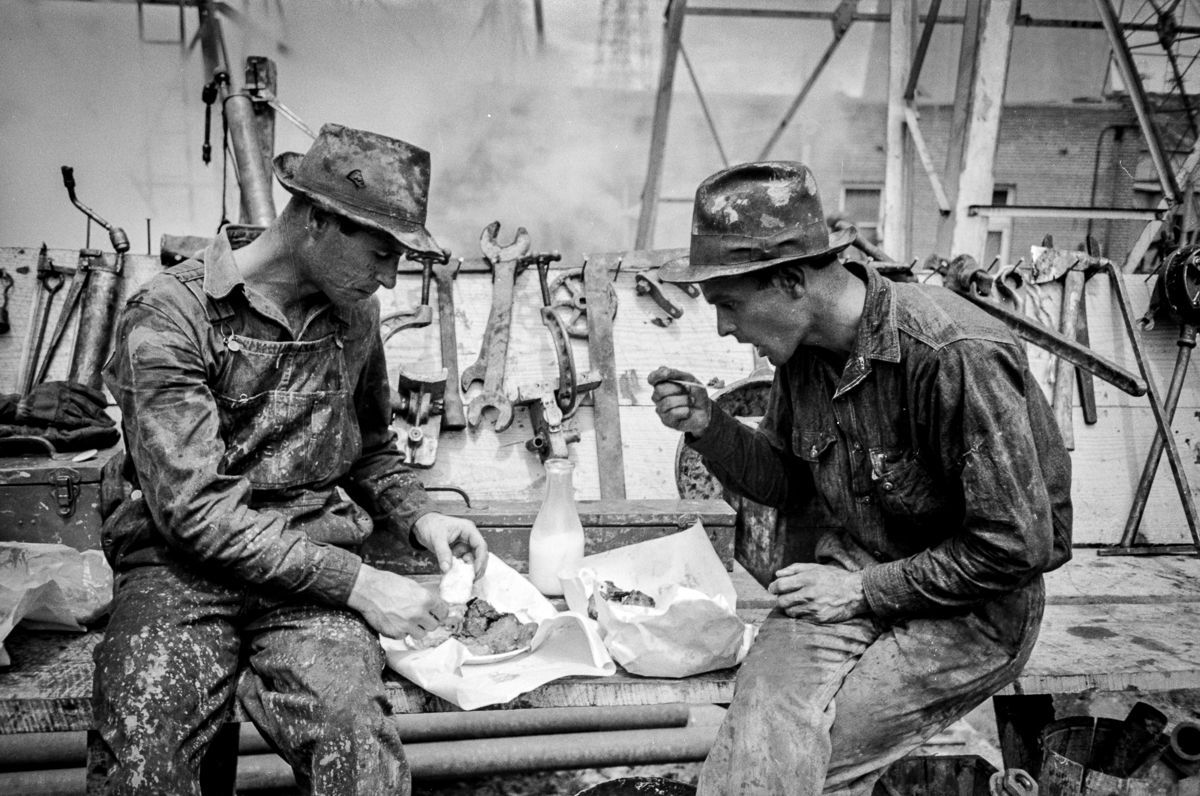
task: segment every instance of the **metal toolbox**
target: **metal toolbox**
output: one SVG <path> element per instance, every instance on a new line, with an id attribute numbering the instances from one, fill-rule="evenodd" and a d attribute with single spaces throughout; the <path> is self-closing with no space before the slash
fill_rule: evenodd
<path id="1" fill-rule="evenodd" d="M 0 457 L 0 541 L 61 543 L 79 550 L 100 549 L 102 474 L 107 463 L 122 452 L 122 446 L 118 445 L 100 451 L 82 461 L 75 461 L 76 455 L 67 453 L 48 454 L 38 453 Z"/>
<path id="2" fill-rule="evenodd" d="M 592 554 L 679 532 L 700 520 L 726 569 L 733 569 L 735 511 L 723 500 L 675 500 L 613 500 L 581 501 L 577 504 L 585 535 L 585 554 Z M 490 551 L 522 573 L 527 570 L 529 532 L 540 507 L 540 501 L 520 502 L 490 501 L 467 508 L 447 500 L 439 510 L 455 516 L 467 517 L 476 523 L 488 543 Z M 363 558 L 371 565 L 405 574 L 437 573 L 436 563 L 428 553 L 413 550 L 401 536 L 380 528 L 364 545 Z"/>

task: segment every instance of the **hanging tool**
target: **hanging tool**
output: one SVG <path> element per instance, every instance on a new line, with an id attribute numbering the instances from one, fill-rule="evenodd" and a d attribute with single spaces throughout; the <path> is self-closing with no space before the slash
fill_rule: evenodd
<path id="1" fill-rule="evenodd" d="M 7 334 L 11 329 L 8 310 L 9 294 L 15 282 L 5 269 L 0 268 L 0 334 Z"/>
<path id="2" fill-rule="evenodd" d="M 1175 449 L 1174 436 L 1165 432 L 1173 421 L 1200 326 L 1200 246 L 1192 245 L 1178 248 L 1164 260 L 1151 304 L 1180 323 L 1177 357 L 1162 408 L 1165 422 L 1157 429 L 1135 491 L 1132 505 L 1120 542 L 1115 547 L 1099 549 L 1099 555 L 1170 554 L 1175 553 L 1200 552 L 1200 541 L 1193 526 L 1194 545 L 1133 545 L 1139 528 L 1163 451 Z M 1141 355 L 1135 347 L 1140 363 Z"/>
<path id="3" fill-rule="evenodd" d="M 116 256 L 111 264 L 103 257 L 90 259 L 87 291 L 83 292 L 78 326 L 68 379 L 100 390 L 103 386 L 101 374 L 112 341 L 116 310 L 125 259 L 131 245 L 124 229 L 110 224 L 77 199 L 72 166 L 62 166 L 61 171 L 64 184 L 73 205 L 107 231 Z"/>
<path id="4" fill-rule="evenodd" d="M 39 368 L 34 380 L 35 385 L 43 382 L 51 365 L 62 337 L 81 295 L 87 284 L 93 261 L 103 259 L 102 253 L 95 249 L 81 249 L 76 269 L 62 307 L 59 312 L 55 327 L 48 343 Z"/>
<path id="5" fill-rule="evenodd" d="M 550 291 L 556 313 L 562 320 L 568 335 L 577 338 L 588 338 L 588 306 L 582 268 L 562 273 L 550 286 Z M 615 318 L 617 311 L 617 294 L 610 281 L 607 286 L 608 304 L 610 308 L 610 318 Z"/>
<path id="6" fill-rule="evenodd" d="M 435 463 L 447 384 L 447 368 L 431 374 L 416 374 L 399 367 L 397 385 L 392 397 L 393 422 L 402 430 L 400 444 L 401 450 L 410 466 L 428 468 Z M 437 254 L 408 252 L 407 258 L 422 263 L 420 303 L 414 308 L 390 314 L 380 320 L 384 343 L 403 330 L 428 326 L 432 321 L 432 310 L 429 304 L 430 285 L 435 265 L 445 265 L 449 260 L 449 251 L 443 250 Z"/>
<path id="7" fill-rule="evenodd" d="M 483 379 L 483 390 L 471 400 L 467 409 L 468 421 L 473 427 L 478 425 L 486 410 L 490 409 L 495 411 L 494 427 L 498 432 L 508 428 L 513 418 L 512 403 L 504 392 L 504 375 L 510 332 L 516 278 L 520 272 L 519 259 L 529 252 L 531 242 L 525 227 L 519 227 L 513 241 L 502 248 L 496 241 L 501 222 L 494 221 L 483 230 L 480 241 L 481 250 L 493 269 L 493 291 L 491 309 L 478 360 L 465 370 L 461 379 L 464 390 L 473 382 Z"/>
<path id="8" fill-rule="evenodd" d="M 641 273 L 635 275 L 635 290 L 638 295 L 648 296 L 661 308 L 667 313 L 667 318 L 656 317 L 651 320 L 655 324 L 664 327 L 683 315 L 683 310 L 673 303 L 666 296 L 659 286 Z"/>
<path id="9" fill-rule="evenodd" d="M 26 343 L 25 370 L 21 380 L 21 394 L 28 394 L 33 388 L 41 351 L 54 297 L 62 286 L 64 278 L 54 265 L 52 259 L 48 256 L 46 244 L 43 243 L 39 252 L 36 275 L 40 287 L 37 294 L 29 332 Z"/>
<path id="10" fill-rule="evenodd" d="M 457 360 L 456 318 L 453 292 L 454 280 L 462 265 L 463 257 L 452 262 L 448 259 L 444 262 L 432 265 L 438 293 L 439 339 L 442 365 L 448 374 L 443 400 L 443 408 L 441 428 L 445 430 L 462 430 L 466 425 L 465 411 L 459 385 L 459 374 Z"/>
<path id="11" fill-rule="evenodd" d="M 1086 253 L 1054 249 L 1052 240 L 1048 236 L 1043 240 L 1044 246 L 1031 246 L 1032 282 L 1039 285 L 1061 280 L 1063 287 L 1059 331 L 1064 338 L 1078 341 L 1081 319 L 1086 330 L 1086 321 L 1083 317 L 1086 282 L 1099 268 L 1099 258 Z M 1073 405 L 1073 392 L 1076 380 L 1073 376 L 1073 364 L 1061 356 L 1056 363 L 1051 404 L 1067 450 L 1075 450 L 1072 415 Z"/>
<path id="12" fill-rule="evenodd" d="M 987 274 L 970 255 L 959 255 L 949 262 L 944 279 L 944 285 L 970 300 L 977 306 L 1004 322 L 1021 337 L 1057 356 L 1062 357 L 1131 395 L 1140 396 L 1147 394 L 1148 385 L 1145 378 L 1140 377 L 1073 340 L 987 298 L 992 292 L 993 286 L 998 277 Z"/>

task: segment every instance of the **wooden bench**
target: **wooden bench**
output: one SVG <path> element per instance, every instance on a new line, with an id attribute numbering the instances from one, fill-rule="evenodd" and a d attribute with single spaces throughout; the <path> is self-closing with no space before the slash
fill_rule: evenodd
<path id="1" fill-rule="evenodd" d="M 1036 744 L 1042 727 L 1054 718 L 1053 696 L 1125 691 L 1156 692 L 1200 689 L 1200 559 L 1183 557 L 1127 558 L 1098 557 L 1094 550 L 1081 549 L 1071 563 L 1048 577 L 1048 602 L 1039 641 L 1020 679 L 994 699 L 1005 764 L 1036 770 L 1040 759 Z M 77 731 L 89 728 L 93 648 L 102 635 L 15 631 L 6 643 L 14 665 L 0 672 L 0 734 Z M 736 670 L 729 669 L 682 679 L 644 678 L 620 672 L 608 678 L 571 677 L 545 684 L 503 706 L 509 708 L 640 705 L 681 702 L 695 705 L 724 704 L 731 700 Z M 388 675 L 390 701 L 398 713 L 428 713 L 457 709 L 396 675 Z M 760 623 L 772 607 L 771 597 L 738 565 L 733 573 L 740 595 L 739 614 L 748 621 Z"/>

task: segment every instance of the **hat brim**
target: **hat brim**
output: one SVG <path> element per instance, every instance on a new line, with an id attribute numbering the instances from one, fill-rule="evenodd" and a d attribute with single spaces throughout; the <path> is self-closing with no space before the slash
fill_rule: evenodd
<path id="1" fill-rule="evenodd" d="M 302 185 L 296 180 L 296 171 L 303 157 L 300 153 L 284 152 L 275 157 L 273 161 L 274 173 L 279 182 L 291 193 L 303 196 L 324 210 L 346 218 L 360 225 L 383 232 L 408 249 L 427 254 L 440 255 L 443 250 L 432 236 L 422 225 L 397 219 L 390 216 L 348 207 Z"/>
<path id="2" fill-rule="evenodd" d="M 853 243 L 857 236 L 857 229 L 851 226 L 834 231 L 829 235 L 829 247 L 800 256 L 793 255 L 774 259 L 732 264 L 695 265 L 690 262 L 690 254 L 667 261 L 660 267 L 658 276 L 662 281 L 678 283 L 690 283 L 701 282 L 717 278 L 740 275 L 767 268 L 787 262 L 802 262 L 829 256 L 843 250 Z"/>

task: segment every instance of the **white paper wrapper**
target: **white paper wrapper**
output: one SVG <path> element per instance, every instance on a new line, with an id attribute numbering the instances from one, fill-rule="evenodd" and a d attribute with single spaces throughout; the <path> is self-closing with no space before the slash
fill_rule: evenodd
<path id="1" fill-rule="evenodd" d="M 587 616 L 588 601 L 597 585 L 609 580 L 624 590 L 638 589 L 655 599 L 655 607 L 623 605 L 596 597 L 595 606 L 604 644 L 618 664 L 630 672 L 644 676 L 683 677 L 736 665 L 745 658 L 757 630 L 736 616 L 736 590 L 700 522 L 682 532 L 585 557 L 578 572 L 562 579 L 569 609 Z"/>
<path id="2" fill-rule="evenodd" d="M 419 686 L 465 710 L 506 702 L 547 682 L 570 675 L 607 676 L 615 673 L 616 668 L 601 639 L 595 622 L 582 614 L 558 611 L 527 579 L 497 557 L 491 555 L 484 576 L 475 584 L 474 595 L 487 600 L 501 613 L 513 613 L 522 621 L 537 621 L 539 626 L 531 644 L 531 651 L 493 663 L 471 662 L 478 659 L 459 641 L 450 639 L 431 649 L 413 651 L 404 641 L 380 637 L 390 667 Z"/>
<path id="3" fill-rule="evenodd" d="M 100 617 L 106 612 L 111 601 L 113 581 L 112 572 L 100 551 L 93 550 L 81 552 L 62 544 L 2 542 L 0 546 L 0 642 L 7 637 L 18 622 L 24 622 L 27 627 L 55 630 L 84 631 L 83 625 Z M 8 656 L 0 643 L 0 665 L 9 665 Z"/>

